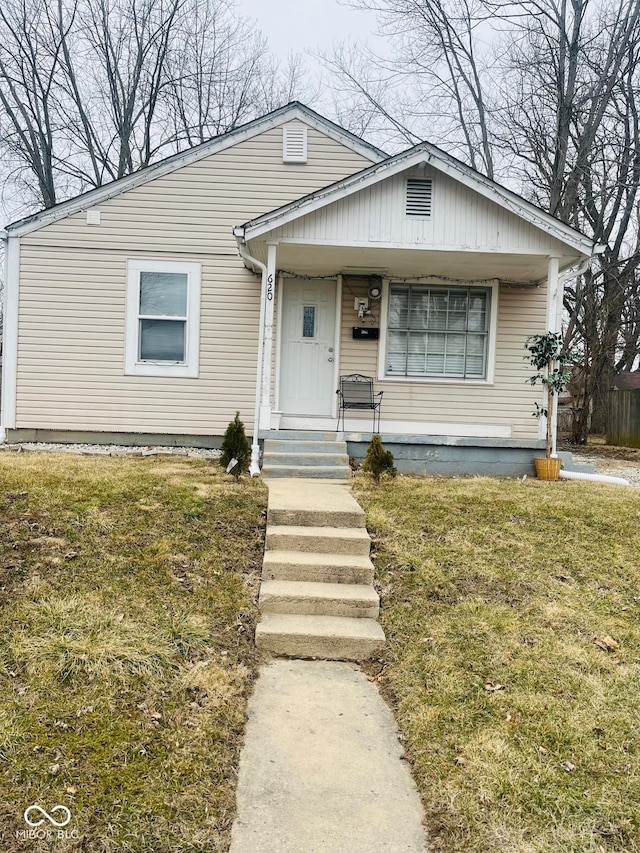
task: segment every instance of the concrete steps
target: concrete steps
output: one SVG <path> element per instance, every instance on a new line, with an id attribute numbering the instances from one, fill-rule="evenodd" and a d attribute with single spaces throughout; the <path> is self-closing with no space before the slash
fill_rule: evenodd
<path id="1" fill-rule="evenodd" d="M 373 584 L 374 567 L 368 556 L 324 554 L 309 552 L 293 552 L 274 550 L 266 550 L 264 557 L 262 576 L 263 580 L 298 580 L 306 582 L 361 584 Z"/>
<path id="2" fill-rule="evenodd" d="M 262 581 L 259 600 L 259 606 L 262 613 L 281 613 L 342 616 L 377 619 L 379 612 L 379 598 L 373 587 L 365 584 L 357 584 L 276 580 Z"/>
<path id="3" fill-rule="evenodd" d="M 374 655 L 381 650 L 385 642 L 384 634 L 379 624 L 372 619 L 329 616 L 265 613 L 256 630 L 256 645 L 275 654 L 289 657 L 312 658 L 335 660 L 364 660 Z"/>
<path id="4" fill-rule="evenodd" d="M 367 556 L 370 550 L 370 538 L 365 528 L 344 528 L 322 527 L 292 526 L 271 526 L 267 525 L 266 544 L 267 549 L 328 554 L 356 555 Z"/>
<path id="5" fill-rule="evenodd" d="M 262 469 L 262 473 L 264 477 L 298 478 L 316 478 L 328 480 L 335 480 L 346 482 L 351 476 L 351 471 L 349 467 L 341 465 L 335 466 L 328 465 L 326 466 L 315 465 L 307 468 L 303 468 L 298 465 L 290 465 L 282 464 L 274 465 L 270 462 L 264 462 Z"/>
<path id="6" fill-rule="evenodd" d="M 376 621 L 379 611 L 379 598 L 372 584 L 374 568 L 369 557 L 371 541 L 366 529 L 364 513 L 345 485 L 306 479 L 268 479 L 269 495 L 266 542 L 259 602 L 262 619 L 256 630 L 256 646 L 277 655 L 342 660 L 362 660 L 380 651 L 385 644 L 384 633 Z"/>
<path id="7" fill-rule="evenodd" d="M 334 433 L 294 433 L 286 438 L 268 438 L 264 440 L 262 476 L 291 478 L 295 477 L 345 480 L 351 477 L 346 442 L 342 440 L 337 440 Z"/>

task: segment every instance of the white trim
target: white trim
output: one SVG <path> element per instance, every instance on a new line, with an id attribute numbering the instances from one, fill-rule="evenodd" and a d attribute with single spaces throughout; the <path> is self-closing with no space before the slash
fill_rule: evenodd
<path id="1" fill-rule="evenodd" d="M 259 423 L 260 429 L 269 429 L 271 421 L 271 385 L 273 342 L 274 308 L 276 281 L 277 246 L 269 243 L 266 272 L 266 278 L 267 284 L 265 314 L 264 319 L 264 335 L 261 392 L 260 418 Z"/>
<path id="2" fill-rule="evenodd" d="M 547 285 L 547 329 L 558 334 L 561 329 L 561 311 L 559 301 L 563 286 L 559 276 L 559 258 L 550 255 L 548 262 Z M 551 427 L 551 454 L 553 458 L 557 456 L 558 400 L 556 395 Z M 540 422 L 545 421 L 545 440 L 546 438 L 546 419 L 541 418 Z"/>
<path id="3" fill-rule="evenodd" d="M 428 143 L 421 143 L 416 147 L 367 168 L 344 179 L 259 217 L 234 229 L 235 236 L 243 236 L 246 241 L 254 239 L 285 224 L 351 195 L 390 177 L 421 164 L 428 164 L 511 212 L 587 257 L 593 253 L 594 243 L 585 236 L 541 210 L 509 190 L 491 181 Z"/>
<path id="4" fill-rule="evenodd" d="M 123 178 L 89 191 L 60 204 L 7 226 L 7 230 L 14 236 L 26 234 L 73 214 L 90 208 L 150 181 L 245 141 L 287 122 L 298 120 L 337 141 L 374 163 L 384 160 L 387 156 L 383 151 L 364 141 L 299 102 L 293 102 L 270 113 L 196 147 L 172 156 Z"/>
<path id="5" fill-rule="evenodd" d="M 558 319 L 559 315 L 558 308 L 558 296 L 560 284 L 559 279 L 559 258 L 556 256 L 549 256 L 547 267 L 547 296 L 546 319 L 546 329 L 553 332 L 558 332 L 560 328 L 558 324 Z"/>
<path id="6" fill-rule="evenodd" d="M 248 268 L 253 266 L 255 270 L 260 270 L 261 279 L 259 321 L 256 372 L 256 385 L 254 403 L 254 412 L 251 448 L 251 457 L 249 472 L 251 477 L 260 475 L 259 421 L 263 349 L 264 333 L 264 323 L 266 299 L 266 266 L 260 261 L 248 254 L 246 247 L 241 241 L 237 241 L 238 249 L 240 255 Z"/>
<path id="7" fill-rule="evenodd" d="M 284 290 L 283 281 L 283 277 L 278 275 L 277 302 L 276 325 L 276 339 L 275 344 L 276 348 L 275 357 L 275 382 L 274 395 L 275 411 L 280 413 L 280 380 L 281 358 L 282 336 L 282 325 L 283 299 Z"/>
<path id="8" fill-rule="evenodd" d="M 134 258 L 127 261 L 125 348 L 125 358 L 124 375 L 197 378 L 199 371 L 200 298 L 201 286 L 201 264 L 159 260 Z M 185 324 L 185 361 L 180 363 L 138 361 L 139 333 L 139 309 L 140 275 L 142 271 L 157 272 L 173 272 L 187 275 L 188 281 L 187 316 Z"/>
<path id="9" fill-rule="evenodd" d="M 382 419 L 380 425 L 380 432 L 386 434 L 483 438 L 493 438 L 508 439 L 512 438 L 512 427 L 507 425 L 485 424 L 444 423 L 433 422 L 388 420 Z M 296 417 L 283 415 L 281 419 L 280 429 L 331 431 L 336 429 L 336 420 L 331 418 Z M 347 417 L 344 432 L 355 432 L 372 433 L 372 418 L 351 418 Z"/>
<path id="10" fill-rule="evenodd" d="M 340 386 L 340 363 L 341 356 L 340 347 L 342 335 L 342 307 L 343 275 L 338 275 L 336 279 L 336 304 L 335 327 L 334 358 L 334 386 L 337 390 Z M 331 411 L 334 418 L 338 417 L 338 394 L 334 392 L 332 398 Z"/>
<path id="11" fill-rule="evenodd" d="M 387 376 L 385 369 L 387 340 L 388 308 L 390 288 L 393 278 L 383 278 L 382 283 L 383 292 L 380 307 L 380 332 L 378 350 L 377 381 L 385 383 L 408 383 L 424 385 L 430 384 L 493 386 L 495 377 L 495 368 L 497 341 L 499 289 L 499 282 L 496 278 L 478 285 L 490 291 L 490 313 L 487 350 L 486 377 L 479 379 L 469 379 L 445 376 Z M 416 284 L 443 284 L 435 278 L 433 282 L 427 281 L 416 282 Z M 456 288 L 455 282 L 448 282 L 442 287 L 451 288 Z"/>
<path id="12" fill-rule="evenodd" d="M 274 241 L 281 245 L 326 246 L 335 249 L 336 247 L 386 249 L 399 249 L 407 251 L 426 252 L 432 253 L 436 251 L 457 254 L 464 252 L 476 254 L 526 256 L 548 258 L 549 254 L 548 249 L 525 249 L 516 247 L 506 250 L 502 248 L 487 246 L 456 246 L 449 244 L 438 244 L 432 243 L 426 244 L 353 240 L 343 239 L 309 238 L 279 237 Z M 247 238 L 247 243 L 257 238 L 252 235 Z M 570 264 L 575 267 L 575 259 L 571 259 Z"/>
<path id="13" fill-rule="evenodd" d="M 15 428 L 16 422 L 17 371 L 18 349 L 19 295 L 20 253 L 20 242 L 18 237 L 10 236 L 5 243 L 3 315 L 3 347 L 0 425 L 2 430 Z"/>

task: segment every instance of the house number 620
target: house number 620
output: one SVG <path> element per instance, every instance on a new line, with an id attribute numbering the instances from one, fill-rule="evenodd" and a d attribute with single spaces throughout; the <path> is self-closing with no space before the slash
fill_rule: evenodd
<path id="1" fill-rule="evenodd" d="M 267 279 L 267 292 L 266 294 L 268 302 L 273 300 L 273 276 L 274 275 L 270 274 Z"/>

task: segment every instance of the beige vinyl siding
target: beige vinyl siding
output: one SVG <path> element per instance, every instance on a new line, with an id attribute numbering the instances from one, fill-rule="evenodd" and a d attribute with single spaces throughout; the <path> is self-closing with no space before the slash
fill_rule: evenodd
<path id="1" fill-rule="evenodd" d="M 259 311 L 260 279 L 228 257 L 194 256 L 191 260 L 202 263 L 202 286 L 200 374 L 198 379 L 124 376 L 124 335 L 126 278 L 126 259 L 113 252 L 77 251 L 69 262 L 64 251 L 31 247 L 23 260 L 23 270 L 29 282 L 28 294 L 22 293 L 19 341 L 18 426 L 58 429 L 220 434 L 238 408 L 245 415 L 253 411 L 257 349 L 256 334 Z M 100 271 L 94 278 L 86 274 L 91 267 Z M 55 268 L 57 277 L 53 283 L 50 268 Z"/>
<path id="2" fill-rule="evenodd" d="M 528 335 L 545 331 L 546 288 L 509 288 L 502 285 L 499 290 L 498 321 L 494 384 L 478 385 L 462 382 L 445 382 L 376 380 L 376 390 L 383 390 L 382 432 L 385 420 L 467 424 L 491 424 L 511 427 L 513 439 L 537 439 L 539 422 L 532 416 L 535 401 L 541 402 L 540 388 L 532 388 L 527 382 L 530 371 L 523 357 L 525 340 Z M 378 377 L 378 342 L 352 339 L 352 327 L 360 324 L 353 309 L 354 295 L 366 297 L 368 287 L 360 280 L 345 279 L 343 294 L 340 363 L 340 375 L 357 372 Z M 381 309 L 381 301 L 372 307 L 378 320 Z"/>
<path id="3" fill-rule="evenodd" d="M 369 165 L 369 161 L 314 129 L 309 127 L 309 155 L 307 164 L 283 164 L 282 159 L 282 128 L 274 129 L 123 193 L 99 205 L 102 221 L 100 226 L 87 225 L 84 211 L 44 227 L 24 238 L 22 242 L 73 247 L 116 248 L 158 250 L 183 254 L 221 251 L 237 252 L 232 228 Z"/>
<path id="4" fill-rule="evenodd" d="M 26 428 L 220 435 L 238 408 L 249 430 L 253 425 L 261 278 L 244 269 L 232 232 L 232 227 L 369 165 L 369 161 L 310 127 L 307 164 L 282 164 L 282 128 L 276 128 L 100 204 L 101 225 L 87 225 L 84 211 L 25 235 L 21 240 L 17 402 L 16 428 Z M 199 377 L 191 378 L 124 376 L 127 259 L 136 258 L 202 263 Z"/>
<path id="5" fill-rule="evenodd" d="M 314 240 L 353 244 L 390 244 L 395 246 L 440 248 L 450 250 L 494 252 L 520 252 L 564 255 L 567 247 L 540 229 L 460 183 L 430 167 L 424 167 L 393 176 L 274 230 L 270 236 L 275 239 Z M 432 213 L 430 218 L 405 216 L 406 182 L 407 176 L 432 178 L 433 184 Z"/>

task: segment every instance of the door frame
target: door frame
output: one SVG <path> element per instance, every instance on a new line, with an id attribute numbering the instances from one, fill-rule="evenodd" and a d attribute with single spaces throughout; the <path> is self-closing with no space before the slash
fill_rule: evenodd
<path id="1" fill-rule="evenodd" d="M 284 301 L 284 282 L 288 279 L 297 279 L 294 275 L 285 276 L 279 275 L 277 284 L 275 368 L 275 386 L 274 399 L 276 412 L 280 412 L 281 357 L 282 331 L 282 317 Z M 336 276 L 325 277 L 303 276 L 309 279 L 335 282 L 336 293 L 334 331 L 334 385 L 337 390 L 339 386 L 340 366 L 340 352 L 342 309 L 342 288 L 343 278 L 340 274 Z M 337 396 L 334 392 L 331 402 L 331 418 L 337 418 Z M 328 416 L 315 416 L 308 416 L 310 422 Z M 288 413 L 282 413 L 285 417 Z"/>

